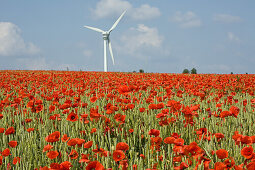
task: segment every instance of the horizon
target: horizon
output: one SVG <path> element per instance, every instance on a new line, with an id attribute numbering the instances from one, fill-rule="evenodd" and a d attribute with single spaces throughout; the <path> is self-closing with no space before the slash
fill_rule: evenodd
<path id="1" fill-rule="evenodd" d="M 91 71 L 100 72 L 104 70 L 103 49 L 103 40 L 101 34 L 83 27 L 85 25 L 106 30 L 110 28 L 124 10 L 128 10 L 111 34 L 111 39 L 115 65 L 112 64 L 110 53 L 107 48 L 107 60 L 109 72 L 133 72 L 142 69 L 147 73 L 168 73 L 179 74 L 185 69 L 195 68 L 198 74 L 242 74 L 254 74 L 255 52 L 255 35 L 253 31 L 255 27 L 253 7 L 255 2 L 251 0 L 245 2 L 227 0 L 223 2 L 219 0 L 214 1 L 204 0 L 197 0 L 196 2 L 168 1 L 142 0 L 138 2 L 127 0 L 109 0 L 85 1 L 79 0 L 74 3 L 64 0 L 35 2 L 31 0 L 2 1 L 0 8 L 1 12 L 0 21 L 0 70 L 54 70 L 65 71 L 68 67 L 69 71 Z"/>

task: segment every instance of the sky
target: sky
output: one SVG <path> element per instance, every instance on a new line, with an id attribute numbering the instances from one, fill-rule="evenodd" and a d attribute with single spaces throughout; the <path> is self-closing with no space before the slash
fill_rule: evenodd
<path id="1" fill-rule="evenodd" d="M 102 34 L 83 27 L 85 25 L 99 28 L 103 30 L 109 30 L 124 10 L 128 11 L 110 35 L 115 62 L 114 66 L 108 50 L 107 55 L 108 71 L 119 72 L 130 72 L 142 69 L 146 72 L 169 73 L 180 73 L 185 69 L 195 68 L 198 73 L 207 73 L 228 74 L 232 72 L 238 74 L 255 74 L 255 11 L 255 0 L 156 0 L 77 0 L 73 1 L 67 0 L 45 0 L 41 1 L 29 0 L 0 0 L 0 70 L 51 70 L 104 71 L 103 43 Z"/>

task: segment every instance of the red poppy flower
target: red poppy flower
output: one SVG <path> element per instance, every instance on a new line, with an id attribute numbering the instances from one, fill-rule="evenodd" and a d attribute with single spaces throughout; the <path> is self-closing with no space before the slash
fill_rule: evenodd
<path id="1" fill-rule="evenodd" d="M 9 148 L 6 148 L 6 149 L 2 151 L 2 156 L 6 157 L 7 156 L 11 155 Z"/>
<path id="2" fill-rule="evenodd" d="M 250 145 L 254 142 L 252 142 L 252 138 L 249 136 L 242 136 L 241 141 L 242 144 L 244 144 Z"/>
<path id="3" fill-rule="evenodd" d="M 232 115 L 232 117 L 233 115 L 236 119 L 238 115 L 240 110 L 239 108 L 235 106 L 231 106 L 230 111 L 230 112 Z"/>
<path id="4" fill-rule="evenodd" d="M 0 167 L 3 163 L 3 156 L 0 155 Z"/>
<path id="5" fill-rule="evenodd" d="M 92 128 L 90 134 L 91 132 L 91 134 L 96 132 L 98 130 L 96 128 Z"/>
<path id="6" fill-rule="evenodd" d="M 153 98 L 150 97 L 145 100 L 145 101 L 147 104 L 152 103 L 153 103 Z"/>
<path id="7" fill-rule="evenodd" d="M 250 147 L 244 147 L 241 151 L 241 155 L 245 157 L 247 159 L 251 159 L 253 156 L 253 150 L 252 146 L 248 146 Z"/>
<path id="8" fill-rule="evenodd" d="M 107 109 L 106 112 L 106 114 L 112 114 L 113 112 L 113 110 L 109 109 Z"/>
<path id="9" fill-rule="evenodd" d="M 126 122 L 125 121 L 126 115 L 123 115 L 119 113 L 115 115 L 114 118 L 117 122 L 121 122 L 122 124 Z"/>
<path id="10" fill-rule="evenodd" d="M 78 120 L 78 115 L 73 112 L 72 112 L 68 115 L 66 120 L 73 122 Z"/>
<path id="11" fill-rule="evenodd" d="M 72 166 L 71 162 L 67 161 L 62 162 L 60 165 L 62 170 L 63 169 L 68 170 L 71 168 L 69 167 L 73 167 Z"/>
<path id="12" fill-rule="evenodd" d="M 196 142 L 193 142 L 188 145 L 189 146 L 184 147 L 184 152 L 187 153 L 187 152 L 192 154 L 193 155 L 199 154 L 204 152 L 203 151 L 198 145 Z"/>
<path id="13" fill-rule="evenodd" d="M 133 129 L 129 129 L 129 132 L 132 133 L 135 131 Z"/>
<path id="14" fill-rule="evenodd" d="M 54 132 L 45 138 L 45 139 L 47 142 L 51 142 L 51 143 L 59 141 L 60 136 L 60 132 L 58 131 L 56 131 Z"/>
<path id="15" fill-rule="evenodd" d="M 173 137 L 177 139 L 182 135 L 178 135 L 178 133 L 173 133 L 172 132 L 171 137 Z"/>
<path id="16" fill-rule="evenodd" d="M 14 134 L 15 133 L 15 129 L 12 127 L 8 128 L 5 132 L 5 136 L 6 135 Z"/>
<path id="17" fill-rule="evenodd" d="M 144 154 L 140 154 L 140 156 L 142 159 L 146 159 L 145 158 Z"/>
<path id="18" fill-rule="evenodd" d="M 79 161 L 79 163 L 86 162 L 86 163 L 90 162 L 89 157 L 88 159 L 89 155 L 90 154 L 83 154 L 82 152 L 81 157 L 82 157 Z"/>
<path id="19" fill-rule="evenodd" d="M 145 111 L 145 108 L 139 108 L 139 110 L 141 113 Z"/>
<path id="20" fill-rule="evenodd" d="M 30 128 L 26 129 L 27 132 L 31 132 L 34 131 L 34 128 Z"/>
<path id="21" fill-rule="evenodd" d="M 119 161 L 123 160 L 125 157 L 125 155 L 123 151 L 121 150 L 115 150 L 113 153 L 113 158 L 116 162 Z"/>
<path id="22" fill-rule="evenodd" d="M 71 138 L 66 135 L 68 134 L 64 134 L 62 138 L 60 139 L 64 142 L 66 142 Z"/>
<path id="23" fill-rule="evenodd" d="M 13 160 L 13 164 L 16 165 L 18 163 L 20 163 L 20 157 L 15 157 Z"/>
<path id="24" fill-rule="evenodd" d="M 217 107 L 221 107 L 221 103 L 217 103 L 216 106 Z"/>
<path id="25" fill-rule="evenodd" d="M 220 159 L 224 159 L 228 157 L 228 152 L 224 149 L 219 149 L 221 150 L 217 150 L 216 153 L 217 157 Z"/>
<path id="26" fill-rule="evenodd" d="M 152 150 L 155 149 L 158 151 L 160 151 L 160 146 L 161 148 L 160 144 L 161 146 L 162 138 L 160 137 L 155 137 L 153 138 L 152 136 L 151 141 L 151 147 L 150 147 Z"/>
<path id="27" fill-rule="evenodd" d="M 73 159 L 77 159 L 78 157 L 79 156 L 77 151 L 73 149 L 72 149 L 71 153 L 69 155 L 70 158 Z"/>
<path id="28" fill-rule="evenodd" d="M 82 103 L 82 108 L 86 108 L 88 105 L 88 103 Z"/>
<path id="29" fill-rule="evenodd" d="M 86 170 L 104 170 L 104 166 L 99 162 L 97 161 L 93 161 L 91 162 L 86 166 Z"/>
<path id="30" fill-rule="evenodd" d="M 235 163 L 234 158 L 232 157 L 229 158 L 231 159 L 226 159 L 224 162 L 224 163 L 227 167 L 228 168 L 230 169 L 234 167 Z"/>
<path id="31" fill-rule="evenodd" d="M 56 107 L 54 105 L 50 105 L 49 108 L 49 113 L 52 113 L 55 109 Z"/>
<path id="32" fill-rule="evenodd" d="M 85 144 L 85 140 L 83 139 L 77 138 L 77 143 L 78 147 L 81 147 L 84 142 Z"/>
<path id="33" fill-rule="evenodd" d="M 118 168 L 122 167 L 122 170 L 127 170 L 128 168 L 128 160 L 121 160 L 119 163 L 119 167 Z"/>
<path id="34" fill-rule="evenodd" d="M 33 120 L 31 119 L 25 119 L 26 124 L 27 123 L 29 123 Z"/>
<path id="35" fill-rule="evenodd" d="M 149 132 L 150 137 L 151 136 L 154 135 L 156 137 L 160 135 L 160 131 L 155 129 L 151 129 Z"/>
<path id="36" fill-rule="evenodd" d="M 174 144 L 175 138 L 173 137 L 167 137 L 164 139 L 164 143 L 169 144 Z"/>
<path id="37" fill-rule="evenodd" d="M 122 94 L 126 95 L 127 94 L 131 91 L 130 87 L 126 85 L 121 85 L 118 89 L 119 93 Z"/>
<path id="38" fill-rule="evenodd" d="M 72 138 L 74 139 L 70 139 L 67 143 L 68 146 L 74 146 L 78 143 L 77 138 Z"/>
<path id="39" fill-rule="evenodd" d="M 99 99 L 95 96 L 94 96 L 90 98 L 90 102 L 93 103 L 97 101 L 95 100 Z"/>
<path id="40" fill-rule="evenodd" d="M 219 116 L 222 118 L 224 118 L 228 116 L 231 116 L 233 114 L 228 111 L 224 111 L 222 112 L 221 112 Z"/>
<path id="41" fill-rule="evenodd" d="M 4 133 L 5 129 L 6 128 L 0 128 L 0 133 Z"/>
<path id="42" fill-rule="evenodd" d="M 50 151 L 46 154 L 47 156 L 47 157 L 51 159 L 54 159 L 60 154 L 56 151 Z"/>
<path id="43" fill-rule="evenodd" d="M 51 145 L 46 145 L 45 147 L 44 145 L 43 152 L 45 152 L 50 150 L 54 147 Z"/>
<path id="44" fill-rule="evenodd" d="M 214 169 L 217 170 L 223 170 L 227 167 L 226 166 L 224 163 L 220 162 L 216 162 L 214 166 Z"/>
<path id="45" fill-rule="evenodd" d="M 37 113 L 43 110 L 43 105 L 42 104 L 38 104 L 40 105 L 36 106 L 36 113 Z"/>
<path id="46" fill-rule="evenodd" d="M 153 110 L 157 109 L 157 105 L 152 103 L 151 105 L 150 103 L 148 108 L 151 110 Z"/>
<path id="47" fill-rule="evenodd" d="M 252 143 L 255 143 L 255 136 L 250 136 L 252 140 Z"/>
<path id="48" fill-rule="evenodd" d="M 180 138 L 176 139 L 175 138 L 174 144 L 178 146 L 182 146 L 184 143 L 184 139 Z"/>
<path id="49" fill-rule="evenodd" d="M 125 151 L 129 150 L 129 145 L 127 143 L 123 142 L 119 142 L 116 146 L 116 150 L 120 150 Z"/>
<path id="50" fill-rule="evenodd" d="M 0 114 L 0 121 L 3 117 L 3 114 Z"/>
<path id="51" fill-rule="evenodd" d="M 89 141 L 84 144 L 84 148 L 91 148 L 92 144 L 93 146 L 93 141 Z"/>
<path id="52" fill-rule="evenodd" d="M 157 109 L 161 109 L 164 108 L 164 103 L 159 103 L 156 105 Z"/>
<path id="53" fill-rule="evenodd" d="M 224 134 L 220 133 L 215 133 L 214 135 L 216 138 L 218 142 L 222 139 L 224 138 Z"/>
<path id="54" fill-rule="evenodd" d="M 188 168 L 189 166 L 187 163 L 183 162 L 181 162 L 180 166 L 175 167 L 175 169 L 181 169 L 182 170 Z"/>
<path id="55" fill-rule="evenodd" d="M 41 167 L 41 165 L 39 170 L 49 170 L 49 168 L 47 166 Z M 37 170 L 36 168 L 35 170 Z M 53 163 L 52 162 L 52 164 L 53 164 Z M 50 164 L 50 166 L 51 166 L 51 165 Z"/>
<path id="56" fill-rule="evenodd" d="M 61 169 L 61 165 L 59 163 L 52 163 L 50 164 L 50 169 L 54 169 L 55 170 L 55 169 Z M 45 168 L 45 170 L 49 170 L 49 168 L 47 167 Z M 46 168 L 48 168 L 48 169 L 46 169 Z M 40 170 L 41 170 L 41 169 Z"/>
<path id="57" fill-rule="evenodd" d="M 247 170 L 254 170 L 255 168 L 255 161 L 251 162 L 246 166 L 247 168 Z"/>
<path id="58" fill-rule="evenodd" d="M 17 146 L 17 141 L 11 141 L 8 143 L 10 147 L 14 147 L 13 148 Z"/>

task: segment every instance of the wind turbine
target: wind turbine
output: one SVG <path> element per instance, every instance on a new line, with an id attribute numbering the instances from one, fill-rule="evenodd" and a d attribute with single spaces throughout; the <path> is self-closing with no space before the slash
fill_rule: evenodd
<path id="1" fill-rule="evenodd" d="M 126 12 L 125 10 L 113 25 L 108 31 L 104 31 L 98 28 L 87 26 L 83 26 L 86 28 L 102 33 L 104 42 L 104 72 L 107 72 L 107 64 L 106 49 L 107 44 L 108 42 L 108 47 L 112 58 L 113 66 L 114 64 L 114 59 L 113 55 L 111 42 L 109 37 L 112 30 L 116 29 L 115 28 L 118 24 Z"/>

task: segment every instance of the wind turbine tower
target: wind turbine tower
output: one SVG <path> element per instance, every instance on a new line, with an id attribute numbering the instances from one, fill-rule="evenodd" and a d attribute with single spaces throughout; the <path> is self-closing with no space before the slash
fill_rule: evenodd
<path id="1" fill-rule="evenodd" d="M 112 31 L 113 31 L 120 21 L 126 12 L 125 10 L 113 25 L 108 31 L 104 31 L 98 28 L 87 26 L 83 26 L 86 28 L 102 33 L 104 42 L 104 72 L 107 72 L 107 56 L 106 49 L 108 43 L 108 47 L 112 58 L 113 66 L 114 64 L 114 59 L 113 55 L 111 42 L 109 37 L 111 32 Z"/>

